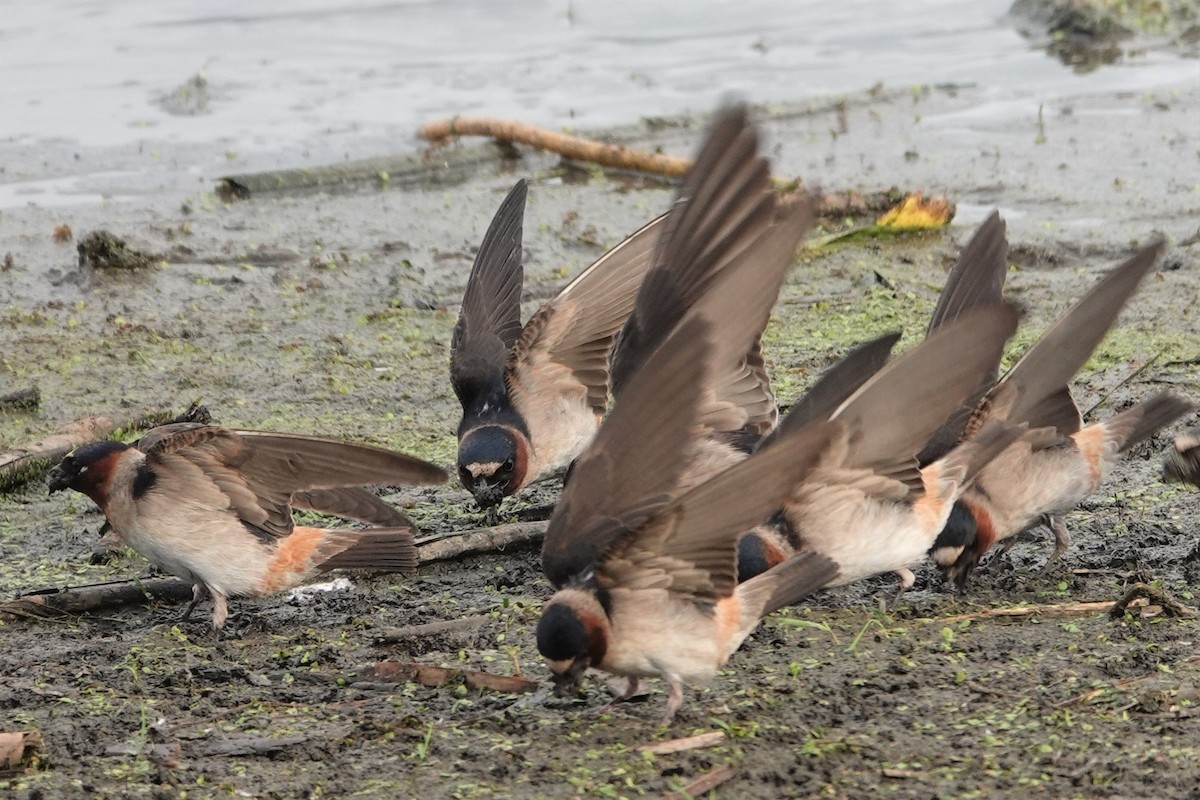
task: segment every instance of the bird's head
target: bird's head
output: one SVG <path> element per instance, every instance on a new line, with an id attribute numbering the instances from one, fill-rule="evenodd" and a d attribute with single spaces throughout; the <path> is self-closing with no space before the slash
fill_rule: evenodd
<path id="1" fill-rule="evenodd" d="M 504 497 L 514 494 L 525 485 L 529 450 L 528 439 L 518 431 L 507 426 L 489 425 L 468 431 L 460 440 L 457 463 L 459 477 L 463 486 L 472 493 L 481 509 L 488 509 L 500 504 Z"/>
<path id="2" fill-rule="evenodd" d="M 69 488 L 87 495 L 103 509 L 108 499 L 110 478 L 122 454 L 131 447 L 119 441 L 102 441 L 81 446 L 70 453 L 48 474 L 50 494 Z"/>
<path id="3" fill-rule="evenodd" d="M 588 667 L 601 665 L 607 651 L 610 628 L 606 612 L 593 592 L 577 589 L 564 589 L 557 593 L 546 605 L 537 627 L 536 636 L 539 651 L 547 660 L 552 673 L 556 696 L 564 696 L 575 691 L 583 674 Z"/>

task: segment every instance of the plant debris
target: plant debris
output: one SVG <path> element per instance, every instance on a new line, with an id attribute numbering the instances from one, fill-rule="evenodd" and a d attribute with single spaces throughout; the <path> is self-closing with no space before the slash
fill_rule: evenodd
<path id="1" fill-rule="evenodd" d="M 132 248 L 125 241 L 105 230 L 89 232 L 77 245 L 80 266 L 87 267 L 98 270 L 137 270 L 152 267 L 162 259 L 158 256 Z"/>

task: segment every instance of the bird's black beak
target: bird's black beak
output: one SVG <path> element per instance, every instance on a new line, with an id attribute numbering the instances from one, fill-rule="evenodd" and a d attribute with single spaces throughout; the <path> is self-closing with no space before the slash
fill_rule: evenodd
<path id="1" fill-rule="evenodd" d="M 552 676 L 555 696 L 560 698 L 572 695 L 577 692 L 582 676 L 589 665 L 586 655 L 575 659 L 570 668 L 565 672 L 560 674 L 556 673 Z"/>
<path id="2" fill-rule="evenodd" d="M 69 488 L 70 478 L 60 463 L 52 469 L 48 475 L 49 489 L 50 494 Z"/>

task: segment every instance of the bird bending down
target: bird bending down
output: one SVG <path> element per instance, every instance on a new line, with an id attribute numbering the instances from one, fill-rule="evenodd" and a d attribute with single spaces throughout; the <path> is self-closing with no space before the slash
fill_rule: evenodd
<path id="1" fill-rule="evenodd" d="M 736 544 L 739 534 L 771 512 L 812 467 L 838 424 L 816 426 L 782 438 L 777 445 L 740 463 L 682 495 L 678 489 L 694 429 L 702 414 L 703 398 L 693 388 L 706 382 L 713 327 L 702 317 L 688 317 L 646 361 L 577 463 L 552 517 L 543 544 L 543 568 L 557 591 L 547 602 L 537 628 L 537 645 L 550 666 L 559 695 L 571 690 L 589 666 L 631 679 L 627 696 L 641 677 L 660 676 L 670 685 L 664 722 L 669 721 L 682 704 L 684 684 L 710 679 L 765 616 L 821 587 L 837 570 L 832 561 L 813 553 L 805 553 L 745 583 L 736 582 Z"/>
<path id="2" fill-rule="evenodd" d="M 447 478 L 440 468 L 411 457 L 380 448 L 315 437 L 227 429 L 215 426 L 183 423 L 157 427 L 131 446 L 114 440 L 85 445 L 68 454 L 50 474 L 50 493 L 69 488 L 91 497 L 123 540 L 163 570 L 193 583 L 195 604 L 208 595 L 213 599 L 213 626 L 222 629 L 228 616 L 228 597 L 268 594 L 296 586 L 316 574 L 333 569 L 408 571 L 417 565 L 412 526 L 362 530 L 310 528 L 293 524 L 292 509 L 297 497 L 306 505 L 333 506 L 367 516 L 382 516 L 382 501 L 353 486 L 439 483 Z"/>
<path id="3" fill-rule="evenodd" d="M 1002 420 L 1027 426 L 1030 430 L 982 471 L 974 484 L 963 495 L 930 553 L 945 575 L 962 592 L 986 551 L 996 543 L 1007 549 L 1020 533 L 1045 523 L 1055 535 L 1055 548 L 1045 566 L 1053 564 L 1068 548 L 1069 536 L 1062 516 L 1095 489 L 1127 449 L 1186 412 L 1190 405 L 1167 393 L 1159 394 L 1107 421 L 1085 428 L 1068 384 L 1097 347 L 1164 248 L 1161 240 L 1143 248 L 1107 275 L 1057 321 L 999 382 L 985 391 L 973 409 L 944 440 L 967 440 L 988 421 Z"/>
<path id="4" fill-rule="evenodd" d="M 602 256 L 521 325 L 522 259 L 522 227 L 527 188 L 523 179 L 512 188 L 497 212 L 480 246 L 468 281 L 451 345 L 450 381 L 464 411 L 458 427 L 457 475 L 482 509 L 491 511 L 525 486 L 566 469 L 594 435 L 608 402 L 608 362 L 613 339 L 628 315 L 646 269 L 662 218 L 652 221 Z"/>

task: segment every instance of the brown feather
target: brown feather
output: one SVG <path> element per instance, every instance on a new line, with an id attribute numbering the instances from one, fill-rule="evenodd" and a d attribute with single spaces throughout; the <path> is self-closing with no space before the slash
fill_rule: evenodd
<path id="1" fill-rule="evenodd" d="M 638 295 L 637 302 L 617 341 L 613 354 L 612 381 L 614 397 L 618 397 L 633 374 L 700 298 L 711 292 L 711 284 L 753 244 L 775 218 L 776 195 L 770 191 L 769 172 L 765 159 L 758 155 L 757 133 L 749 122 L 744 107 L 734 106 L 719 112 L 684 183 L 655 250 L 652 267 Z M 749 343 L 737 356 L 744 357 L 750 348 Z"/>
<path id="2" fill-rule="evenodd" d="M 168 432 L 157 429 L 138 442 L 151 465 L 161 464 L 167 471 L 177 470 L 186 483 L 209 483 L 220 490 L 239 517 L 274 536 L 285 536 L 292 530 L 291 501 L 295 492 L 354 486 L 444 482 L 447 474 L 439 468 L 413 457 L 376 447 L 308 436 L 226 429 L 215 426 L 181 425 Z M 186 474 L 185 465 L 198 473 Z"/>
<path id="3" fill-rule="evenodd" d="M 407 572 L 415 569 L 419 561 L 411 527 L 393 529 L 343 530 L 329 530 L 315 550 L 315 567 L 321 571 L 344 569 L 384 572 Z"/>
<path id="4" fill-rule="evenodd" d="M 1025 422 L 1030 412 L 1041 407 L 1046 400 L 1069 384 L 1074 375 L 1087 361 L 1115 321 L 1120 311 L 1166 247 L 1164 241 L 1160 239 L 1138 251 L 1102 279 L 1046 332 L 1003 378 L 1000 383 L 1016 386 L 1018 391 L 1009 419 L 1014 422 Z"/>
<path id="5" fill-rule="evenodd" d="M 321 513 L 355 520 L 378 527 L 416 527 L 403 513 L 371 492 L 357 487 L 319 489 L 298 492 L 292 496 L 292 505 L 296 508 L 307 509 Z"/>
<path id="6" fill-rule="evenodd" d="M 831 422 L 805 428 L 780 440 L 680 497 L 645 526 L 628 531 L 614 542 L 597 568 L 597 580 L 604 586 L 622 586 L 646 581 L 648 576 L 661 575 L 661 584 L 675 593 L 700 601 L 712 602 L 732 594 L 736 585 L 736 543 L 740 535 L 781 507 L 792 491 L 817 464 L 834 436 L 841 432 L 841 423 Z"/>
<path id="7" fill-rule="evenodd" d="M 997 304 L 1003 300 L 1003 290 L 1008 267 L 1008 247 L 1005 222 L 994 210 L 975 232 L 950 271 L 930 321 L 927 334 L 956 319 L 964 313 L 978 307 Z"/>
<path id="8" fill-rule="evenodd" d="M 574 378 L 586 391 L 588 404 L 598 415 L 607 409 L 609 390 L 609 357 L 615 336 L 629 316 L 646 271 L 650 268 L 652 252 L 665 219 L 665 214 L 648 223 L 606 253 L 565 287 L 556 298 L 540 308 L 527 323 L 508 363 L 508 371 L 530 368 L 531 363 L 544 356 L 569 369 Z"/>
<path id="9" fill-rule="evenodd" d="M 516 183 L 497 211 L 484 237 L 469 276 L 459 317 L 453 333 L 451 348 L 451 382 L 460 400 L 466 407 L 474 396 L 499 379 L 510 352 L 521 334 L 520 303 L 523 282 L 522 253 L 522 237 L 523 217 L 527 191 L 525 180 Z"/>
<path id="10" fill-rule="evenodd" d="M 972 310 L 941 326 L 916 347 L 894 360 L 870 379 L 834 413 L 834 418 L 845 420 L 852 431 L 861 431 L 861 435 L 852 442 L 847 467 L 869 467 L 882 474 L 911 474 L 916 454 L 947 417 L 980 382 L 1002 351 L 1005 342 L 1016 329 L 1017 312 L 1011 305 L 1001 304 Z M 897 398 L 905 398 L 903 423 L 895 421 Z"/>
<path id="11" fill-rule="evenodd" d="M 796 430 L 818 422 L 828 420 L 841 405 L 886 364 L 892 349 L 900 337 L 900 333 L 889 333 L 857 347 L 845 355 L 842 360 L 825 371 L 818 380 L 800 400 L 795 403 L 781 422 L 778 429 L 759 446 L 764 446 L 786 432 Z"/>
<path id="12" fill-rule="evenodd" d="M 699 317 L 682 325 L 651 357 L 643 368 L 646 379 L 634 381 L 602 424 L 594 440 L 576 462 L 572 475 L 556 506 L 543 541 L 542 557 L 545 574 L 557 588 L 589 572 L 614 540 L 626 532 L 637 529 L 672 500 L 686 464 L 685 455 L 698 417 L 700 400 L 693 387 L 706 381 L 712 325 Z"/>

